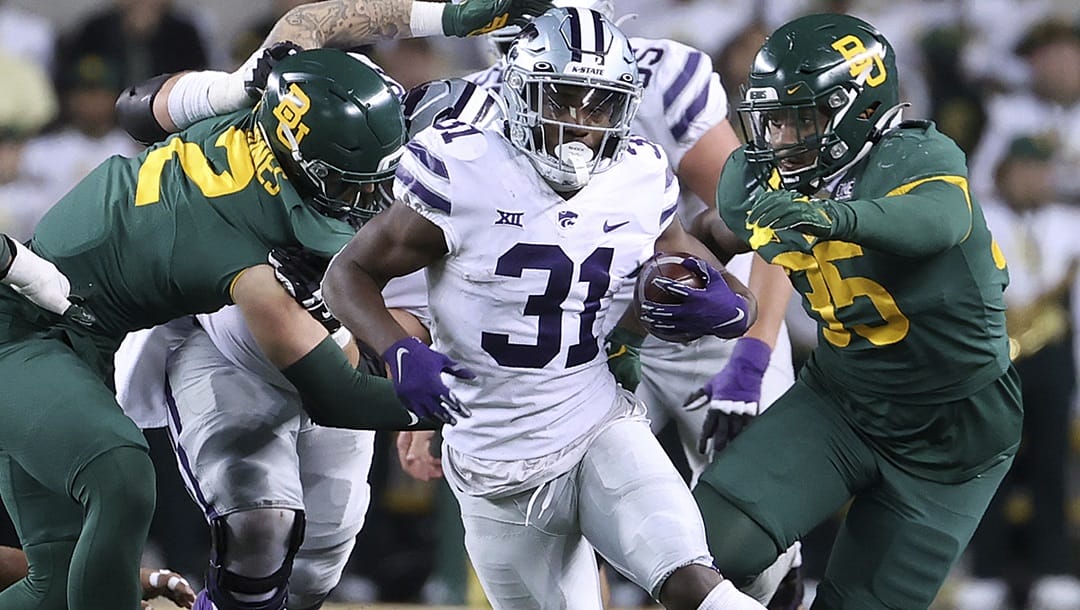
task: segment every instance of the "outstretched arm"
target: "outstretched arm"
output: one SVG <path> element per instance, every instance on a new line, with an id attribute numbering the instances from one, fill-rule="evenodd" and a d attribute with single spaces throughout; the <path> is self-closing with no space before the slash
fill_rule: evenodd
<path id="1" fill-rule="evenodd" d="M 398 401 L 388 380 L 355 370 L 355 362 L 349 361 L 321 323 L 317 321 L 288 294 L 278 281 L 270 265 L 256 265 L 242 272 L 233 283 L 232 297 L 240 309 L 253 336 L 265 355 L 299 391 L 303 399 L 303 406 L 314 422 L 326 426 L 359 429 L 407 429 L 418 423 Z"/>
<path id="2" fill-rule="evenodd" d="M 251 105 L 254 101 L 246 84 L 264 51 L 276 44 L 289 42 L 304 49 L 332 47 L 345 49 L 389 39 L 440 35 L 458 37 L 478 35 L 512 24 L 521 24 L 551 7 L 550 0 L 466 0 L 459 4 L 413 0 L 326 0 L 295 7 L 279 19 L 259 49 L 239 68 L 232 73 L 213 71 L 187 72 L 158 76 L 133 86 L 122 92 L 117 104 L 121 125 L 138 140 L 148 143 L 156 141 L 201 119 L 232 112 Z"/>

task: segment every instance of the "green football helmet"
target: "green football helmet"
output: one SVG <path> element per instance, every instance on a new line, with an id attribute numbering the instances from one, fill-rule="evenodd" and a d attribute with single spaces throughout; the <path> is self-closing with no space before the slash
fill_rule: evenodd
<path id="1" fill-rule="evenodd" d="M 299 194 L 322 214 L 360 224 L 378 212 L 375 184 L 392 178 L 404 149 L 406 131 L 400 100 L 385 80 L 371 67 L 340 50 L 316 49 L 301 52 L 283 59 L 270 73 L 265 91 L 255 111 L 257 125 L 288 178 L 294 183 Z"/>
<path id="2" fill-rule="evenodd" d="M 884 130 L 898 122 L 900 109 L 897 72 L 893 48 L 873 26 L 855 17 L 841 14 L 817 14 L 798 18 L 780 27 L 769 37 L 755 56 L 738 110 L 745 139 L 747 159 L 766 180 L 772 178 L 770 185 L 813 194 L 831 177 L 848 168 L 865 155 Z"/>

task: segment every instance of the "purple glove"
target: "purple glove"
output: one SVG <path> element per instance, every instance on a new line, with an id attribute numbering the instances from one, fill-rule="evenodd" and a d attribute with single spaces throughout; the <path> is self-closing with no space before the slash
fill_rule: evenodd
<path id="1" fill-rule="evenodd" d="M 406 408 L 420 417 L 430 417 L 445 423 L 456 424 L 455 413 L 463 417 L 471 417 L 471 411 L 452 394 L 440 377 L 443 372 L 462 379 L 473 379 L 476 375 L 470 370 L 460 365 L 445 355 L 435 351 L 415 337 L 406 337 L 392 344 L 382 355 L 390 370 L 395 392 Z"/>
<path id="2" fill-rule="evenodd" d="M 653 280 L 653 285 L 674 297 L 681 298 L 681 302 L 674 304 L 664 304 L 646 300 L 640 304 L 640 319 L 646 328 L 664 340 L 680 342 L 688 342 L 708 334 L 727 339 L 742 336 L 750 326 L 745 298 L 733 292 L 718 271 L 699 259 L 690 257 L 682 261 L 682 265 L 708 279 L 704 288 L 695 288 L 666 277 L 660 277 Z"/>
<path id="3" fill-rule="evenodd" d="M 709 441 L 712 441 L 712 453 L 719 452 L 747 426 L 752 418 L 758 414 L 762 380 L 769 363 L 771 350 L 767 344 L 755 338 L 743 337 L 737 341 L 727 365 L 701 388 L 689 396 L 683 406 L 690 412 L 707 405 L 709 409 L 699 438 L 698 451 L 705 455 L 709 455 Z"/>

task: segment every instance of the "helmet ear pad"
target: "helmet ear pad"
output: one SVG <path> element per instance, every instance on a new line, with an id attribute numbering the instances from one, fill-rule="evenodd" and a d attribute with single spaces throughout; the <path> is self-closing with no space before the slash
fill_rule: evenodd
<path id="1" fill-rule="evenodd" d="M 364 184 L 375 183 L 392 177 L 404 148 L 406 134 L 401 105 L 391 85 L 371 66 L 337 49 L 317 49 L 298 53 L 280 61 L 270 73 L 265 91 L 255 111 L 256 123 L 286 175 L 305 199 L 324 215 L 346 219 L 356 212 L 361 198 L 357 194 Z"/>
<path id="2" fill-rule="evenodd" d="M 826 178 L 838 174 L 864 156 L 872 145 L 897 117 L 900 110 L 898 78 L 893 48 L 881 33 L 868 23 L 850 15 L 818 14 L 798 18 L 782 26 L 767 39 L 754 58 L 743 98 L 738 109 L 747 146 L 747 158 L 753 164 L 759 164 L 762 174 L 778 173 L 785 188 L 814 193 Z M 797 147 L 787 140 L 778 146 L 779 137 L 769 129 L 768 120 L 784 116 L 784 112 L 815 112 L 822 114 L 814 130 L 801 131 Z M 812 167 L 795 168 L 781 160 L 799 153 L 798 148 L 817 151 Z"/>

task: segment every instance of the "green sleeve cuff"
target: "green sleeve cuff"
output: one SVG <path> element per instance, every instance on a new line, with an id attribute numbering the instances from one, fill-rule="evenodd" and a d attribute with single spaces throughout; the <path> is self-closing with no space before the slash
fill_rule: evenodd
<path id="1" fill-rule="evenodd" d="M 609 335 L 608 340 L 611 345 L 624 345 L 630 348 L 640 348 L 645 340 L 645 335 L 641 335 L 621 327 L 616 326 Z"/>
<path id="2" fill-rule="evenodd" d="M 374 430 L 437 429 L 442 424 L 428 419 L 418 419 L 400 403 L 390 380 L 355 370 L 331 338 L 327 337 L 298 361 L 282 370 L 283 375 L 299 390 L 305 410 L 316 424 L 331 427 Z"/>

